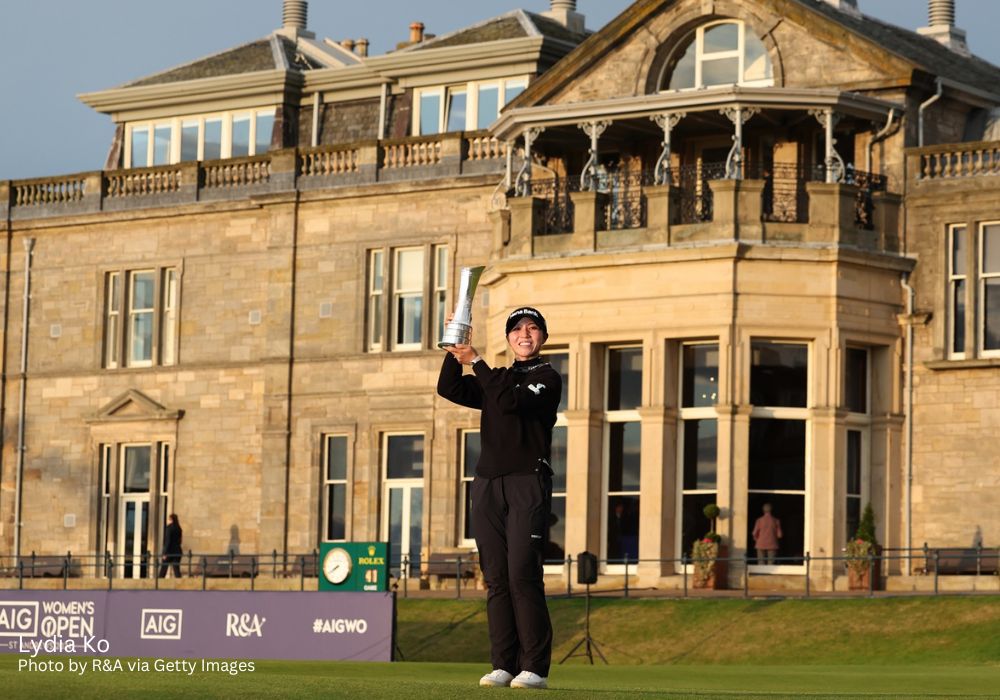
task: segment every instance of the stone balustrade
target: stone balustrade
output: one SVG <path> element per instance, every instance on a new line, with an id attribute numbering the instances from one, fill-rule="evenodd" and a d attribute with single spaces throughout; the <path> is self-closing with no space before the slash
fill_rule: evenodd
<path id="1" fill-rule="evenodd" d="M 968 143 L 950 144 L 911 149 L 906 153 L 910 158 L 910 178 L 916 180 L 943 180 L 996 175 L 1000 175 L 1000 142 L 970 142 Z"/>
<path id="2" fill-rule="evenodd" d="M 125 169 L 13 181 L 0 181 L 0 218 L 26 219 L 148 207 L 171 206 L 203 200 L 232 199 L 275 192 L 369 185 L 385 182 L 453 177 L 464 175 L 503 175 L 506 167 L 506 146 L 484 132 L 455 133 L 274 151 L 258 156 L 203 162 L 190 162 L 145 168 Z"/>

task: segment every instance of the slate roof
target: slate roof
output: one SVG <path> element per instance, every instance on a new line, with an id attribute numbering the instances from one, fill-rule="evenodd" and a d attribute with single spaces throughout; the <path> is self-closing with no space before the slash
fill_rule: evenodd
<path id="1" fill-rule="evenodd" d="M 798 0 L 798 2 L 846 27 L 855 33 L 876 43 L 886 49 L 917 65 L 929 74 L 956 81 L 991 93 L 1000 93 L 1000 67 L 995 66 L 980 58 L 962 56 L 935 40 L 912 31 L 866 15 L 859 17 L 840 11 L 826 3 L 813 0 Z"/>
<path id="2" fill-rule="evenodd" d="M 516 10 L 410 47 L 405 50 L 417 51 L 521 38 L 539 35 L 573 44 L 580 44 L 591 32 L 581 33 L 572 32 L 555 20 L 533 13 L 520 10 Z"/>

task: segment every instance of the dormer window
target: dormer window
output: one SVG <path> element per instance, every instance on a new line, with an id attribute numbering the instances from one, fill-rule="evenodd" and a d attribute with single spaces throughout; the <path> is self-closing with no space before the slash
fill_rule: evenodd
<path id="1" fill-rule="evenodd" d="M 771 62 L 763 43 L 743 22 L 727 20 L 707 24 L 699 27 L 678 46 L 666 67 L 661 85 L 662 91 L 706 88 L 728 85 L 757 86 L 773 86 L 773 74 Z"/>
<path id="2" fill-rule="evenodd" d="M 270 148 L 275 118 L 275 108 L 269 107 L 264 109 L 238 111 L 160 120 L 149 122 L 131 122 L 127 124 L 124 162 L 126 167 L 135 168 L 198 160 L 205 161 L 265 154 Z"/>

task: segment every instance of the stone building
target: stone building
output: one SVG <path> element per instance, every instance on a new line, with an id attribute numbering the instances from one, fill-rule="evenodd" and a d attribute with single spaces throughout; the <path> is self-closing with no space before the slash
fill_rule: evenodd
<path id="1" fill-rule="evenodd" d="M 283 27 L 265 38 L 111 90 L 81 96 L 118 125 L 104 171 L 0 183 L 0 204 L 7 240 L 3 263 L 3 460 L 0 475 L 0 554 L 111 552 L 122 576 L 143 576 L 142 552 L 156 549 L 165 513 L 178 512 L 194 552 L 304 553 L 329 540 L 389 540 L 395 561 L 408 556 L 415 577 L 432 553 L 471 552 L 466 490 L 476 460 L 478 416 L 435 397 L 439 338 L 461 266 L 487 265 L 474 310 L 479 345 L 492 364 L 508 360 L 500 328 L 510 307 L 532 302 L 550 319 L 548 356 L 566 380 L 555 438 L 551 573 L 559 577 L 566 554 L 598 552 L 606 574 L 637 573 L 642 585 L 679 586 L 680 558 L 710 526 L 701 509 L 713 501 L 723 509 L 716 527 L 732 553 L 772 583 L 801 581 L 809 554 L 814 585 L 843 586 L 843 567 L 823 558 L 840 554 L 869 501 L 876 512 L 879 541 L 900 557 L 885 564 L 895 587 L 916 586 L 910 548 L 997 544 L 1000 459 L 992 446 L 1000 425 L 1000 218 L 995 207 L 1000 148 L 994 134 L 1000 69 L 970 55 L 949 3 L 933 0 L 930 26 L 917 34 L 865 16 L 853 0 L 638 0 L 605 27 L 590 33 L 573 1 L 554 0 L 545 14 L 517 10 L 439 38 L 417 23 L 395 52 L 369 57 L 366 41 L 320 41 L 307 28 L 305 2 L 285 0 Z M 750 531 L 765 502 L 772 504 L 785 533 L 776 565 L 756 563 Z M 746 567 L 730 566 L 730 583 L 738 585 Z"/>

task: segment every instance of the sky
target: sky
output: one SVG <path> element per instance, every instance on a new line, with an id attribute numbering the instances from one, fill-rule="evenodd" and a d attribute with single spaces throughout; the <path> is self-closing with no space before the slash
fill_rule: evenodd
<path id="1" fill-rule="evenodd" d="M 4 0 L 0 12 L 0 180 L 58 175 L 101 169 L 115 131 L 110 116 L 97 113 L 78 101 L 76 94 L 107 89 L 263 37 L 281 26 L 282 0 L 41 0 L 30 1 Z M 428 32 L 441 35 L 517 8 L 540 12 L 549 8 L 549 0 L 374 0 L 347 2 L 342 0 L 310 0 L 307 27 L 321 38 L 341 39 L 367 37 L 371 42 L 370 55 L 383 53 L 407 38 L 411 21 L 423 21 Z M 995 30 L 1000 24 L 999 0 L 956 0 L 956 26 L 966 30 L 971 51 L 1000 66 L 1000 42 L 995 41 Z M 862 12 L 910 29 L 927 25 L 927 0 L 858 0 Z M 588 28 L 599 29 L 630 4 L 630 0 L 578 0 L 578 10 L 586 15 Z"/>

